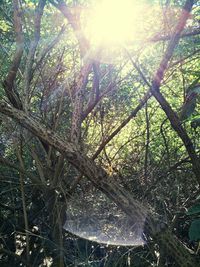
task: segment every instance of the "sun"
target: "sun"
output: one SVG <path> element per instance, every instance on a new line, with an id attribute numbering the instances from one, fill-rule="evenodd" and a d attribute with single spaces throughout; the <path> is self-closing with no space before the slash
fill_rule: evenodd
<path id="1" fill-rule="evenodd" d="M 133 0 L 102 0 L 96 4 L 94 8 L 91 10 L 90 15 L 86 18 L 85 34 L 87 38 L 93 45 L 100 46 L 105 46 L 120 45 L 124 44 L 133 40 L 135 35 L 137 17 L 139 12 L 138 8 Z"/>

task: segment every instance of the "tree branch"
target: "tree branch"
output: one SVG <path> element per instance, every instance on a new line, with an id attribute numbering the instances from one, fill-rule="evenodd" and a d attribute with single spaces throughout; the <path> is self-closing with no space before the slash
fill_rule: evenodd
<path id="1" fill-rule="evenodd" d="M 152 94 L 156 99 L 159 103 L 166 114 L 173 128 L 177 133 L 183 142 L 190 157 L 195 175 L 198 182 L 200 185 L 200 164 L 199 159 L 197 156 L 191 140 L 185 130 L 182 126 L 180 121 L 176 113 L 172 109 L 170 105 L 164 97 L 160 92 L 160 88 L 161 82 L 164 76 L 164 74 L 168 66 L 168 63 L 172 56 L 175 48 L 179 42 L 181 31 L 183 30 L 193 5 L 193 0 L 187 0 L 184 7 L 182 12 L 178 23 L 175 29 L 159 67 L 154 76 L 152 83 L 151 90 Z"/>
<path id="2" fill-rule="evenodd" d="M 41 20 L 43 13 L 44 7 L 46 3 L 46 0 L 40 0 L 36 8 L 35 14 L 34 29 L 34 37 L 31 43 L 30 49 L 29 51 L 25 69 L 24 78 L 25 83 L 24 84 L 24 101 L 25 101 L 24 105 L 26 112 L 28 109 L 29 102 L 30 94 L 29 96 L 30 90 L 30 84 L 32 79 L 33 73 L 32 67 L 33 65 L 35 53 L 37 46 L 39 42 L 40 36 L 40 32 Z"/>
<path id="3" fill-rule="evenodd" d="M 87 52 L 89 45 L 81 30 L 80 22 L 80 18 L 76 16 L 73 14 L 72 13 L 69 8 L 63 0 L 57 0 L 57 4 L 55 0 L 50 0 L 50 3 L 58 9 L 60 10 L 60 11 L 68 21 L 71 25 L 75 35 L 78 41 L 80 49 L 81 55 L 84 56 L 88 53 Z"/>
<path id="4" fill-rule="evenodd" d="M 150 91 L 147 91 L 147 92 L 140 101 L 140 103 L 138 105 L 131 113 L 121 124 L 117 129 L 112 132 L 108 138 L 101 143 L 99 147 L 95 153 L 92 158 L 93 160 L 97 158 L 97 157 L 108 143 L 126 126 L 130 121 L 133 117 L 134 118 L 141 109 L 145 104 L 147 101 L 151 96 L 151 95 Z"/>
<path id="5" fill-rule="evenodd" d="M 22 30 L 21 14 L 18 0 L 13 0 L 14 18 L 14 25 L 16 36 L 16 48 L 12 64 L 11 65 L 10 69 L 6 78 L 3 83 L 3 85 L 6 94 L 11 103 L 15 108 L 22 109 L 22 104 L 18 93 L 14 87 L 14 84 L 21 60 L 23 53 L 24 40 Z"/>
<path id="6" fill-rule="evenodd" d="M 171 39 L 172 37 L 172 35 L 157 36 L 157 35 L 153 37 L 152 37 L 147 40 L 148 42 L 152 42 L 167 41 Z M 194 31 L 186 32 L 181 34 L 180 37 L 181 38 L 189 37 L 199 35 L 200 33 L 200 29 L 198 28 L 196 29 L 192 30 Z"/>
<path id="7" fill-rule="evenodd" d="M 71 127 L 71 141 L 77 144 L 77 145 L 80 144 L 81 138 L 81 128 L 82 120 L 83 106 L 83 102 L 84 98 L 83 98 L 86 86 L 87 86 L 88 80 L 88 76 L 90 72 L 92 65 L 91 61 L 85 63 L 85 64 L 81 69 L 77 83 L 75 90 L 73 105 L 73 109 Z"/>
<path id="8" fill-rule="evenodd" d="M 99 189 L 113 201 L 132 219 L 133 223 L 140 224 L 144 224 L 144 218 L 146 218 L 147 224 L 146 228 L 149 234 L 157 240 L 174 258 L 180 267 L 195 267 L 195 261 L 188 251 L 182 244 L 182 243 L 171 234 L 169 230 L 163 230 L 162 225 L 156 217 L 151 214 L 151 211 L 134 199 L 132 197 L 129 192 L 125 190 L 114 182 L 114 178 L 112 181 L 103 169 L 95 164 L 93 160 L 82 154 L 78 151 L 76 146 L 69 142 L 65 142 L 60 139 L 59 136 L 42 126 L 42 124 L 36 121 L 24 112 L 11 107 L 4 102 L 0 102 L 0 112 L 12 118 L 46 143 L 47 143 L 63 154 L 66 159 L 93 183 L 95 187 Z"/>

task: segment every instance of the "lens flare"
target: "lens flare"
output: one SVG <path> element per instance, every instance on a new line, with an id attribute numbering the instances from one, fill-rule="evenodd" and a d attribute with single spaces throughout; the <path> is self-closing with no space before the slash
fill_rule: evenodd
<path id="1" fill-rule="evenodd" d="M 148 4 L 143 0 L 139 1 L 129 0 L 103 0 L 96 3 L 96 0 L 93 8 L 91 7 L 87 9 L 83 16 L 83 22 L 82 29 L 86 38 L 90 44 L 90 49 L 91 57 L 102 62 L 108 63 L 112 63 L 119 60 L 120 57 L 124 57 L 124 52 L 123 48 L 134 44 L 141 45 L 147 35 L 149 22 L 149 17 L 152 16 L 152 11 L 154 15 L 159 13 L 158 12 L 154 12 L 149 4 Z M 158 25 L 158 19 L 157 22 Z"/>
<path id="2" fill-rule="evenodd" d="M 93 10 L 90 17 L 88 19 L 86 30 L 88 36 L 91 41 L 95 44 L 121 44 L 131 40 L 133 36 L 135 19 L 137 15 L 137 11 L 138 11 L 136 7 L 131 0 L 118 1 L 114 0 L 105 0 L 98 3 Z"/>

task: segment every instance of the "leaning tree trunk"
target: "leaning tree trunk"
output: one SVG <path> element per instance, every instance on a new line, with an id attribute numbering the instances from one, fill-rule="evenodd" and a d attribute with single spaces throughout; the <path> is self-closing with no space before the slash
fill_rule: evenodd
<path id="1" fill-rule="evenodd" d="M 198 266 L 194 256 L 189 251 L 168 229 L 162 229 L 162 222 L 161 222 L 151 214 L 150 210 L 141 204 L 130 195 L 130 193 L 125 190 L 110 179 L 105 171 L 101 167 L 97 166 L 93 160 L 84 155 L 82 155 L 75 145 L 69 142 L 65 142 L 60 139 L 58 135 L 47 129 L 24 112 L 11 107 L 6 104 L 1 102 L 0 105 L 0 112 L 14 119 L 27 129 L 46 143 L 53 147 L 62 154 L 63 154 L 67 161 L 73 165 L 95 185 L 99 189 L 104 193 L 120 207 L 134 222 L 143 223 L 145 217 L 147 217 L 147 232 L 159 245 L 165 249 L 167 255 L 171 255 L 180 267 L 193 267 Z"/>
<path id="2" fill-rule="evenodd" d="M 133 222 L 140 223 L 144 223 L 144 217 L 146 217 L 146 232 L 166 251 L 166 255 L 171 255 L 179 267 L 194 267 L 199 265 L 196 261 L 194 256 L 190 252 L 167 228 L 162 228 L 162 223 L 153 215 L 151 213 L 150 209 L 139 203 L 126 191 L 122 187 L 118 186 L 115 182 L 110 180 L 105 171 L 100 167 L 95 164 L 93 160 L 82 154 L 78 148 L 72 143 L 63 141 L 53 132 L 47 129 L 28 115 L 20 110 L 21 106 L 15 105 L 11 102 L 17 109 L 11 107 L 4 102 L 0 102 L 0 112 L 14 119 L 33 134 L 38 137 L 43 141 L 51 146 L 61 153 L 66 159 L 70 163 L 79 170 L 81 174 L 85 175 L 92 183 L 118 205 L 130 218 Z M 167 49 L 159 68 L 154 77 L 151 90 L 152 93 L 160 104 L 167 115 L 173 127 L 184 143 L 193 164 L 193 168 L 198 180 L 199 178 L 199 169 L 198 158 L 188 136 L 185 131 L 180 125 L 180 122 L 173 112 L 171 111 L 170 106 L 166 106 L 165 99 L 160 100 L 160 96 L 159 88 L 169 61 L 178 42 L 181 32 L 185 25 L 194 1 L 187 0 L 174 33 L 170 41 Z M 78 144 L 77 140 L 80 139 L 81 121 L 80 117 L 81 113 L 82 105 L 78 105 L 78 109 L 74 111 L 72 122 L 72 140 Z M 87 74 L 82 80 L 81 78 L 80 86 L 78 86 L 78 93 L 74 102 L 80 102 L 82 95 L 82 90 L 86 81 Z M 65 10 L 62 3 L 62 12 Z M 64 1 L 57 1 L 60 3 Z"/>

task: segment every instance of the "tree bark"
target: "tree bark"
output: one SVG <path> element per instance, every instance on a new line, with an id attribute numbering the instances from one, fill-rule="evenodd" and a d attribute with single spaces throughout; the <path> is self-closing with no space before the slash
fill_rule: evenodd
<path id="1" fill-rule="evenodd" d="M 83 174 L 99 189 L 109 197 L 113 201 L 136 223 L 144 224 L 144 218 L 146 218 L 146 227 L 148 234 L 156 240 L 161 246 L 165 248 L 167 254 L 172 256 L 180 267 L 191 267 L 198 266 L 195 260 L 188 250 L 168 229 L 164 229 L 160 226 L 160 222 L 156 217 L 152 215 L 150 209 L 141 204 L 136 200 L 132 198 L 131 194 L 111 180 L 103 169 L 95 164 L 93 160 L 82 154 L 78 150 L 76 146 L 69 142 L 65 142 L 59 138 L 60 137 L 50 130 L 48 130 L 24 112 L 11 107 L 5 103 L 0 102 L 0 112 L 14 119 L 24 127 L 42 140 L 50 145 L 65 156 L 65 158 Z"/>

